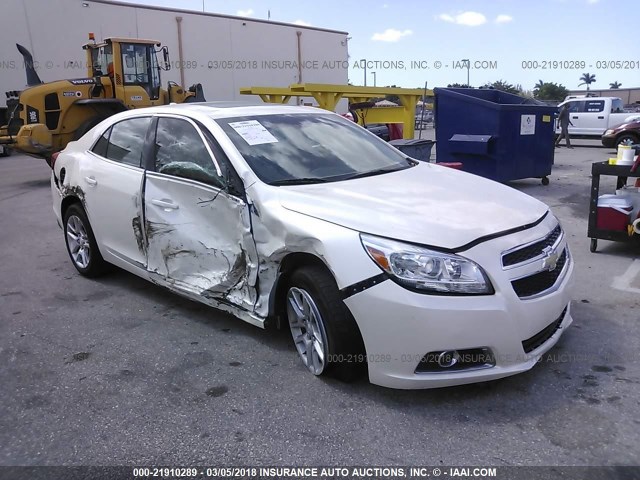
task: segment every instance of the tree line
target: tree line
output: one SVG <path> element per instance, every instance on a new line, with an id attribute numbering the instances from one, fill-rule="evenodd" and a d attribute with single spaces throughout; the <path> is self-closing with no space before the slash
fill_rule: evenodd
<path id="1" fill-rule="evenodd" d="M 504 80 L 498 80 L 494 82 L 489 82 L 481 86 L 481 88 L 490 88 L 503 91 L 510 93 L 545 101 L 559 101 L 564 99 L 569 93 L 569 89 L 563 85 L 558 83 L 539 80 L 531 91 L 525 89 L 519 84 L 514 85 Z M 596 82 L 596 74 L 583 73 L 579 79 L 581 83 L 578 86 L 586 85 L 587 92 L 591 86 Z M 453 83 L 446 86 L 453 88 L 472 88 L 467 84 Z M 619 89 L 623 84 L 616 81 L 609 84 L 609 89 Z"/>

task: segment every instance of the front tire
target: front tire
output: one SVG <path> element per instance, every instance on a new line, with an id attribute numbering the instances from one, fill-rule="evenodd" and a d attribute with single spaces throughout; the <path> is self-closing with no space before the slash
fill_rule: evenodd
<path id="1" fill-rule="evenodd" d="M 317 376 L 330 374 L 344 381 L 352 381 L 361 375 L 365 363 L 365 352 L 361 336 L 356 323 L 341 297 L 335 281 L 332 276 L 325 268 L 318 266 L 307 266 L 295 271 L 291 276 L 286 294 L 286 311 L 290 329 L 296 349 L 305 367 L 313 374 Z"/>
<path id="2" fill-rule="evenodd" d="M 623 134 L 616 139 L 616 147 L 622 145 L 632 145 L 640 143 L 640 140 L 635 135 L 631 134 Z"/>
<path id="3" fill-rule="evenodd" d="M 69 207 L 65 213 L 63 225 L 64 227 L 65 241 L 70 258 L 74 266 L 81 275 L 88 277 L 95 277 L 103 273 L 105 269 L 106 263 L 103 259 L 98 249 L 96 240 L 85 212 L 77 203 Z"/>

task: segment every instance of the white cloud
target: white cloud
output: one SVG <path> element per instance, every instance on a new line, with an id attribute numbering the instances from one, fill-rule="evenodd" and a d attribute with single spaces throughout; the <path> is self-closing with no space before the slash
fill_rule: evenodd
<path id="1" fill-rule="evenodd" d="M 444 21 L 460 25 L 471 26 L 478 26 L 484 24 L 487 20 L 484 14 L 472 11 L 465 11 L 455 15 L 445 14 L 440 14 L 437 18 Z"/>
<path id="2" fill-rule="evenodd" d="M 296 20 L 292 23 L 294 24 L 302 26 L 311 26 L 311 23 L 305 21 L 300 19 Z"/>
<path id="3" fill-rule="evenodd" d="M 389 7 L 389 5 L 385 3 L 385 4 L 382 5 L 382 8 L 386 8 L 385 9 Z"/>
<path id="4" fill-rule="evenodd" d="M 502 23 L 508 23 L 512 21 L 513 19 L 514 18 L 509 15 L 503 14 L 501 14 L 497 16 L 495 20 L 495 23 L 501 24 Z"/>
<path id="5" fill-rule="evenodd" d="M 371 39 L 375 41 L 396 42 L 400 40 L 401 38 L 412 34 L 412 30 L 406 29 L 401 31 L 396 29 L 390 28 L 381 33 L 375 33 Z"/>
<path id="6" fill-rule="evenodd" d="M 587 3 L 590 4 L 595 4 L 599 2 L 599 0 L 587 0 Z"/>
<path id="7" fill-rule="evenodd" d="M 238 10 L 237 13 L 238 16 L 248 17 L 252 15 L 254 13 L 253 9 L 249 9 L 245 10 Z"/>

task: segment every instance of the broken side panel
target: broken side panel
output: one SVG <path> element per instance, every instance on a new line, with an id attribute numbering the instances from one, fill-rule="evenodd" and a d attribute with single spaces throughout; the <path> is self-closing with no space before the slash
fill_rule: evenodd
<path id="1" fill-rule="evenodd" d="M 256 251 L 252 236 L 246 204 L 241 200 L 215 187 L 192 181 L 147 172 L 145 192 L 145 230 L 147 242 L 147 268 L 153 280 L 192 295 L 198 295 L 204 303 L 213 301 L 233 304 L 252 312 L 255 302 L 255 289 L 257 265 Z"/>

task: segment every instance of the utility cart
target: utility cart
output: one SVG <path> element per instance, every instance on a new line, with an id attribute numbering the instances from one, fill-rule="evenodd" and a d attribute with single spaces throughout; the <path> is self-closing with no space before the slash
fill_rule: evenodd
<path id="1" fill-rule="evenodd" d="M 598 206 L 600 183 L 600 176 L 613 176 L 617 177 L 616 190 L 625 186 L 629 177 L 640 177 L 640 167 L 635 172 L 631 172 L 632 165 L 611 165 L 607 162 L 596 162 L 592 164 L 592 181 L 588 227 L 588 237 L 591 239 L 590 248 L 591 253 L 596 252 L 599 239 L 622 242 L 640 242 L 640 235 L 637 234 L 629 235 L 628 231 L 610 230 L 598 228 Z"/>

